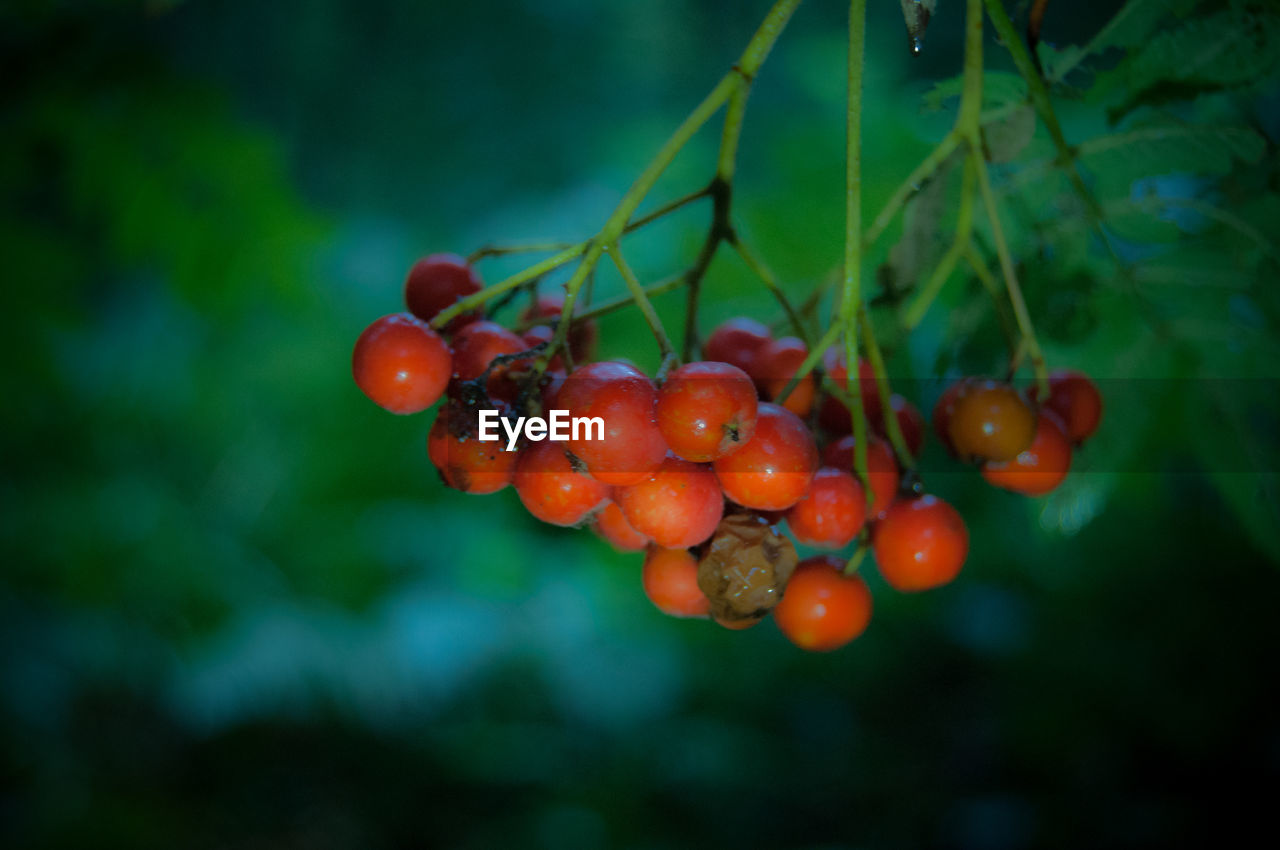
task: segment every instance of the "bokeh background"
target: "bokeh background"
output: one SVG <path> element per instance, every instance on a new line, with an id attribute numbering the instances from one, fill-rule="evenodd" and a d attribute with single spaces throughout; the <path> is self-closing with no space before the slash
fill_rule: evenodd
<path id="1" fill-rule="evenodd" d="M 767 624 L 743 634 L 661 616 L 640 592 L 638 555 L 620 555 L 590 534 L 538 525 L 510 492 L 469 498 L 441 486 L 423 451 L 430 416 L 390 417 L 363 398 L 350 381 L 350 345 L 369 320 L 397 309 L 405 270 L 420 254 L 528 239 L 577 239 L 592 234 L 664 137 L 734 59 L 767 7 L 765 0 L 590 0 L 171 2 L 19 1 L 0 10 L 0 258 L 3 280 L 0 453 L 0 845 L 56 848 L 922 847 L 1151 846 L 1209 841 L 1226 821 L 1264 821 L 1280 776 L 1276 474 L 1276 267 L 1202 251 L 1196 302 L 1180 300 L 1189 281 L 1163 281 L 1137 298 L 1106 269 L 1057 281 L 1051 257 L 1032 267 L 1026 284 L 1055 365 L 1075 365 L 1103 378 L 1110 413 L 1061 492 L 1036 501 L 993 490 L 931 449 L 931 486 L 962 509 L 973 535 L 970 562 L 953 586 L 917 597 L 892 594 L 867 565 L 877 608 L 869 632 L 838 654 L 804 655 Z M 805 3 L 761 75 L 749 109 L 736 199 L 742 228 L 794 293 L 804 294 L 839 262 L 842 233 L 843 4 Z M 922 94 L 959 70 L 961 3 L 943 1 L 920 57 L 910 57 L 897 3 L 872 3 L 865 140 L 868 211 L 877 206 L 946 128 L 950 113 L 922 110 Z M 1001 343 L 991 315 L 962 308 L 979 296 L 959 283 L 891 362 L 904 380 L 995 368 Z M 1273 78 L 1211 107 L 1266 139 L 1261 162 L 1218 194 L 1221 207 L 1275 227 L 1254 202 L 1276 191 L 1277 87 Z M 691 208 L 635 240 L 628 257 L 646 281 L 682 268 L 699 245 L 707 212 Z M 738 312 L 776 320 L 777 308 L 727 253 L 707 280 L 703 329 Z M 1045 30 L 1063 44 L 1087 40 L 1115 4 L 1052 4 Z M 655 365 L 651 343 L 632 312 L 603 320 L 603 353 Z M 700 135 L 657 189 L 666 199 L 703 183 L 718 138 Z M 1106 130 L 1106 116 L 1087 99 L 1063 104 L 1071 138 Z M 909 392 L 927 410 L 941 385 L 924 380 Z M 506 258 L 481 267 L 491 282 L 521 266 Z M 1149 305 L 1167 305 L 1160 334 L 1145 325 Z M 680 321 L 680 296 L 659 301 L 664 318 Z M 1008 62 L 989 36 L 990 66 Z"/>

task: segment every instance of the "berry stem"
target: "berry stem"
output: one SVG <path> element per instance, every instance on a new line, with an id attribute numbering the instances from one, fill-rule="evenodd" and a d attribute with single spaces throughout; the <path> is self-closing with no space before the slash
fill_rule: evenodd
<path id="1" fill-rule="evenodd" d="M 579 314 L 575 318 L 580 322 L 606 315 L 629 306 L 635 303 L 635 299 L 630 293 L 597 305 Z M 669 292 L 682 286 L 688 282 L 689 272 L 685 271 L 672 275 L 643 289 L 643 293 L 649 298 Z M 545 319 L 534 323 L 539 324 L 550 323 Z"/>
<path id="2" fill-rule="evenodd" d="M 950 276 L 961 257 L 971 244 L 976 169 L 971 156 L 965 160 L 962 178 L 962 184 L 954 240 L 924 285 L 907 308 L 902 319 L 903 329 L 910 331 L 918 325 Z"/>
<path id="3" fill-rule="evenodd" d="M 1001 298 L 1000 285 L 975 246 L 971 243 L 965 253 L 966 262 L 976 277 L 990 296 L 1010 352 L 1015 351 L 1018 346 L 1018 334 L 1012 323 L 1008 311 L 1008 307 Z"/>
<path id="4" fill-rule="evenodd" d="M 843 286 L 840 307 L 840 323 L 843 327 L 846 362 L 846 381 L 854 439 L 854 473 L 863 486 L 869 505 L 872 498 L 867 462 L 867 425 L 858 364 L 858 330 L 856 314 L 861 305 L 860 276 L 862 252 L 861 201 L 861 118 L 865 33 L 866 0 L 851 0 L 849 7 L 846 130 L 846 215 Z"/>
<path id="5" fill-rule="evenodd" d="M 965 252 L 965 259 L 973 272 L 990 296 L 1010 354 L 1012 369 L 1016 372 L 1016 357 L 1019 347 L 1018 335 L 1011 322 L 1007 306 L 1001 298 L 999 284 L 974 245 L 970 243 Z"/>
<path id="6" fill-rule="evenodd" d="M 623 257 L 618 244 L 614 243 L 606 249 L 624 281 L 633 299 L 643 316 L 658 344 L 664 365 L 674 357 L 674 349 L 662 323 L 634 272 Z"/>
<path id="7" fill-rule="evenodd" d="M 569 243 L 544 241 L 545 242 L 536 242 L 504 245 L 488 244 L 482 246 L 471 253 L 466 259 L 469 265 L 487 258 L 529 253 L 559 252 L 575 247 Z"/>
<path id="8" fill-rule="evenodd" d="M 851 577 L 857 573 L 862 562 L 870 549 L 865 534 L 860 535 L 858 544 L 853 554 L 846 563 L 842 571 L 843 574 L 846 578 Z"/>
<path id="9" fill-rule="evenodd" d="M 869 315 L 864 306 L 858 308 L 858 317 L 864 340 L 864 348 L 876 379 L 885 431 L 893 448 L 899 464 L 904 469 L 910 470 L 915 468 L 915 458 L 909 449 L 901 430 L 896 411 L 892 408 L 891 389 L 881 350 L 876 339 Z"/>
<path id="10" fill-rule="evenodd" d="M 444 327 L 451 320 L 462 313 L 472 310 L 503 294 L 523 284 L 572 261 L 588 250 L 589 242 L 582 242 L 565 249 L 501 281 L 458 301 L 438 314 L 431 320 L 430 325 L 437 330 Z"/>
<path id="11" fill-rule="evenodd" d="M 808 346 L 812 347 L 812 337 L 786 295 L 781 289 L 773 273 L 748 247 L 735 232 L 731 231 L 725 238 L 752 272 L 756 275 L 779 302 L 795 332 Z"/>
<path id="12" fill-rule="evenodd" d="M 686 314 L 683 344 L 683 356 L 686 361 L 691 359 L 698 344 L 697 316 L 701 284 L 720 243 L 731 233 L 729 214 L 731 198 L 731 184 L 718 174 L 704 190 L 713 198 L 712 220 L 702 247 L 697 258 L 685 277 L 689 285 L 686 302 Z"/>
<path id="13" fill-rule="evenodd" d="M 1039 400 L 1047 399 L 1049 391 L 1047 366 L 1034 329 L 1017 277 L 1011 254 L 1005 239 L 987 169 L 980 150 L 974 145 L 970 159 L 975 164 L 979 185 L 991 228 L 993 240 L 1004 278 L 1007 292 L 1020 333 L 1035 374 Z"/>
<path id="14" fill-rule="evenodd" d="M 773 401 L 777 404 L 782 405 L 802 379 L 808 376 L 813 370 L 825 351 L 838 340 L 842 327 L 837 323 L 833 323 L 827 330 L 815 346 L 811 348 L 795 373 Z"/>
<path id="15" fill-rule="evenodd" d="M 711 194 L 711 188 L 707 186 L 668 202 L 657 209 L 641 217 L 630 222 L 625 229 L 626 234 L 637 230 L 686 206 Z"/>
<path id="16" fill-rule="evenodd" d="M 906 202 L 920 190 L 922 184 L 927 181 L 956 149 L 960 140 L 958 134 L 953 131 L 947 133 L 938 144 L 903 181 L 894 192 L 876 217 L 864 236 L 864 249 L 872 247 Z"/>
<path id="17" fill-rule="evenodd" d="M 588 274 L 596 267 L 607 246 L 616 243 L 626 230 L 628 221 L 673 160 L 693 136 L 719 109 L 742 84 L 752 80 L 801 0 L 777 0 L 749 42 L 740 60 L 716 85 L 675 130 L 625 194 L 598 234 L 587 242 L 583 259 L 565 285 L 566 292 L 561 318 L 549 349 L 536 361 L 533 372 L 543 373 L 555 351 L 563 346 L 578 293 Z"/>

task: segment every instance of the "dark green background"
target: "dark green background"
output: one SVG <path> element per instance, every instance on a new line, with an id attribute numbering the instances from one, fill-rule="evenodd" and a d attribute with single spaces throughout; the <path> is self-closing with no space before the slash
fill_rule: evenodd
<path id="1" fill-rule="evenodd" d="M 1115 296 L 1111 270 L 1061 285 L 1048 260 L 1025 277 L 1054 365 L 1079 365 L 1104 379 L 1110 413 L 1062 492 L 1036 501 L 994 490 L 932 449 L 930 486 L 961 507 L 973 535 L 970 561 L 953 586 L 920 596 L 895 595 L 868 569 L 877 609 L 868 633 L 839 654 L 804 655 L 767 624 L 744 634 L 662 617 L 640 592 L 638 555 L 619 555 L 588 534 L 538 525 L 510 492 L 470 498 L 440 485 L 422 449 L 431 416 L 393 418 L 364 400 L 350 380 L 350 344 L 372 318 L 398 309 L 403 273 L 419 254 L 534 238 L 575 239 L 591 235 L 664 137 L 731 63 L 767 7 L 766 2 L 624 1 L 153 3 L 69 1 L 9 3 L 0 15 L 0 222 L 3 469 L 0 473 L 0 844 L 12 847 L 904 847 L 1145 846 L 1212 841 L 1226 822 L 1262 821 L 1280 775 L 1275 487 L 1275 267 L 1232 291 L 1209 289 L 1206 314 L 1154 292 L 1172 319 L 1221 319 L 1204 338 L 1138 337 L 1140 303 Z M 794 293 L 804 293 L 839 263 L 842 235 L 844 22 L 840 2 L 806 2 L 762 73 L 748 113 L 737 189 L 741 227 Z M 865 127 L 867 210 L 874 210 L 946 127 L 948 114 L 921 112 L 921 93 L 958 70 L 960 3 L 944 0 L 922 57 L 909 57 L 897 3 L 872 4 Z M 959 284 L 893 362 L 903 376 L 993 368 L 1000 341 L 990 316 L 967 324 L 959 305 L 980 297 Z M 706 213 L 690 210 L 636 239 L 628 256 L 646 281 L 676 271 L 695 254 Z M 702 328 L 743 311 L 773 321 L 778 311 L 737 261 L 721 256 L 708 279 Z M 602 355 L 657 360 L 634 313 L 604 320 Z M 667 199 L 707 179 L 716 132 L 702 134 L 657 190 Z M 1064 43 L 1086 39 L 1108 12 L 1051 7 L 1048 27 Z M 1236 119 L 1259 123 L 1277 101 L 1274 81 L 1234 103 Z M 1106 130 L 1099 106 L 1064 104 L 1072 138 Z M 505 259 L 481 268 L 490 282 L 521 266 Z M 1235 195 L 1275 191 L 1271 171 Z M 910 393 L 927 409 L 939 388 L 923 383 Z M 679 297 L 658 304 L 677 323 Z M 1008 62 L 989 38 L 990 66 Z"/>

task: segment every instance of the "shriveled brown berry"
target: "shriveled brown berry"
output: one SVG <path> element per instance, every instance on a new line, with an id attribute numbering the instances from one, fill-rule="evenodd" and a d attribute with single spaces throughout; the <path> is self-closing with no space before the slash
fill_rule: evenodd
<path id="1" fill-rule="evenodd" d="M 763 518 L 749 513 L 736 513 L 725 517 L 704 549 L 699 562 L 698 585 L 709 600 L 712 619 L 729 627 L 743 628 L 758 622 L 776 605 L 798 561 L 794 545 Z"/>

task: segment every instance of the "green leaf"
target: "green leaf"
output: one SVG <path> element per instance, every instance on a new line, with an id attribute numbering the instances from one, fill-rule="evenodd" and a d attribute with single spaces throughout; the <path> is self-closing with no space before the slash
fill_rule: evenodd
<path id="1" fill-rule="evenodd" d="M 1096 100 L 1119 91 L 1127 94 L 1125 102 L 1111 112 L 1114 121 L 1137 106 L 1186 99 L 1200 92 L 1245 86 L 1256 83 L 1274 70 L 1280 62 L 1280 14 L 1272 7 L 1233 4 L 1231 8 L 1206 17 L 1190 19 L 1177 28 L 1154 33 L 1114 69 L 1099 74 L 1089 95 Z"/>
<path id="2" fill-rule="evenodd" d="M 1202 0 L 1129 0 L 1086 46 L 1086 52 L 1095 52 L 1111 47 L 1129 47 L 1143 44 L 1170 15 L 1184 17 L 1199 4 Z"/>
<path id="3" fill-rule="evenodd" d="M 1252 163 L 1258 162 L 1265 150 L 1265 140 L 1250 128 L 1213 125 L 1185 125 L 1163 119 L 1119 133 L 1095 138 L 1081 144 L 1078 150 L 1080 158 L 1095 172 L 1122 172 L 1133 177 L 1184 172 L 1208 174 L 1226 174 L 1231 170 L 1234 159 Z"/>
<path id="4" fill-rule="evenodd" d="M 994 110 L 1006 108 L 1027 100 L 1027 86 L 1022 77 L 1016 73 L 988 71 L 983 76 L 983 110 Z M 924 95 L 922 106 L 927 111 L 935 111 L 943 109 L 949 99 L 961 96 L 963 86 L 963 75 L 949 78 L 939 82 Z"/>

